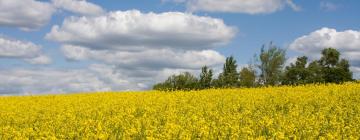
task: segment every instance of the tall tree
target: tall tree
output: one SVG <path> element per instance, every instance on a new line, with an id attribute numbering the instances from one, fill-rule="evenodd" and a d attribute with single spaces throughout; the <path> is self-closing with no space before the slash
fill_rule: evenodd
<path id="1" fill-rule="evenodd" d="M 281 83 L 281 79 L 282 69 L 285 62 L 285 50 L 282 49 L 277 47 L 271 43 L 270 43 L 267 50 L 265 49 L 265 45 L 261 48 L 260 57 L 259 55 L 260 63 L 258 66 L 258 69 L 259 67 L 261 73 L 260 76 L 260 83 L 264 85 L 277 85 Z"/>
<path id="2" fill-rule="evenodd" d="M 291 85 L 304 84 L 309 83 L 310 71 L 306 66 L 308 58 L 305 56 L 301 56 L 303 57 L 298 57 L 296 62 L 294 63 L 296 64 L 291 63 L 290 66 L 287 66 L 284 73 L 284 78 L 282 84 L 293 84 Z"/>
<path id="3" fill-rule="evenodd" d="M 342 58 L 338 64 L 337 63 L 337 68 L 340 69 L 341 72 L 338 74 L 340 74 L 342 78 L 340 79 L 343 81 L 351 81 L 353 80 L 352 75 L 353 75 L 351 71 L 350 70 L 350 65 L 348 60 L 343 59 Z"/>
<path id="4" fill-rule="evenodd" d="M 344 59 L 340 59 L 340 53 L 335 49 L 331 48 L 327 48 L 321 51 L 322 56 L 320 60 L 316 60 L 310 63 L 308 67 L 306 67 L 307 61 L 307 57 L 301 57 L 297 59 L 296 65 L 292 64 L 286 68 L 284 81 L 284 84 L 293 84 L 316 83 L 339 83 L 352 80 L 352 74 L 349 68 L 350 66 L 348 61 Z"/>
<path id="5" fill-rule="evenodd" d="M 213 72 L 213 70 L 208 68 L 209 67 L 206 66 L 202 67 L 200 76 L 199 85 L 201 89 L 211 88 L 209 87 L 211 87 Z"/>
<path id="6" fill-rule="evenodd" d="M 242 68 L 240 72 L 239 73 L 239 78 L 240 86 L 245 87 L 255 87 L 256 85 L 256 71 L 250 66 L 248 67 L 246 67 Z"/>
<path id="7" fill-rule="evenodd" d="M 335 83 L 339 83 L 352 80 L 352 74 L 349 69 L 350 66 L 347 60 L 343 59 L 340 60 L 340 52 L 333 48 L 327 48 L 322 51 L 322 56 L 319 61 L 321 66 L 322 66 L 322 72 L 324 75 L 323 79 L 324 77 L 325 82 Z"/>
<path id="8" fill-rule="evenodd" d="M 314 61 L 310 63 L 307 68 L 309 72 L 308 83 L 321 83 L 325 82 L 324 77 L 324 73 L 322 71 L 322 67 L 319 61 Z"/>
<path id="9" fill-rule="evenodd" d="M 338 64 L 340 55 L 340 51 L 339 53 L 336 49 L 332 48 L 325 48 L 327 49 L 323 49 L 321 53 L 322 53 L 322 56 L 319 61 L 322 66 L 325 67 L 329 68 L 334 67 Z"/>
<path id="10" fill-rule="evenodd" d="M 236 71 L 237 67 L 236 61 L 233 56 L 231 56 L 226 58 L 226 61 L 223 67 L 223 71 L 219 76 L 218 81 L 217 79 L 218 85 L 218 86 L 223 87 L 238 87 L 238 83 L 239 77 L 237 70 Z"/>

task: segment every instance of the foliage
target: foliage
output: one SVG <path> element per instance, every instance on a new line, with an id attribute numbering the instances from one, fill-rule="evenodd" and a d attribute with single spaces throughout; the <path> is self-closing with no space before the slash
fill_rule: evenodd
<path id="1" fill-rule="evenodd" d="M 324 78 L 325 82 L 332 83 L 340 83 L 346 81 L 351 81 L 352 79 L 352 74 L 349 69 L 350 66 L 347 60 L 343 59 L 340 60 L 340 53 L 335 49 L 331 48 L 327 48 L 322 51 L 322 56 L 318 63 L 320 63 L 322 67 L 322 71 L 324 74 Z"/>
<path id="2" fill-rule="evenodd" d="M 318 61 L 314 61 L 309 64 L 307 69 L 308 69 L 310 74 L 308 78 L 308 83 L 323 83 L 325 82 L 323 76 L 324 78 L 324 73 L 322 71 L 322 67 Z"/>
<path id="3" fill-rule="evenodd" d="M 208 68 L 209 67 L 206 66 L 202 67 L 202 68 L 200 76 L 199 85 L 201 89 L 206 89 L 211 87 L 212 80 L 213 74 L 213 70 Z"/>
<path id="4" fill-rule="evenodd" d="M 136 92 L 125 92 L 119 93 L 113 92 L 93 94 L 56 95 L 42 96 L 8 97 L 0 97 L 0 139 L 360 139 L 360 131 L 360 83 L 347 83 L 342 85 L 329 84 L 325 85 L 307 85 L 294 87 L 290 86 L 259 88 L 229 89 L 211 89 L 199 91 L 184 91 L 162 92 L 158 91 Z"/>
<path id="5" fill-rule="evenodd" d="M 163 83 L 156 84 L 154 87 L 155 90 L 186 90 L 197 89 L 198 87 L 198 79 L 190 73 L 189 72 L 185 72 L 178 75 L 173 75 L 171 76 Z"/>
<path id="6" fill-rule="evenodd" d="M 241 88 L 242 87 L 255 87 L 256 85 L 256 71 L 251 67 L 244 67 L 244 69 L 243 67 L 239 73 L 240 79 L 241 80 L 239 80 Z"/>
<path id="7" fill-rule="evenodd" d="M 298 57 L 296 62 L 294 63 L 296 64 L 291 63 L 290 66 L 287 66 L 285 71 L 284 78 L 282 83 L 285 84 L 291 84 L 295 85 L 300 84 L 305 84 L 310 82 L 311 80 L 309 79 L 312 74 L 310 70 L 306 67 L 308 58 L 305 56 L 301 57 Z"/>
<path id="8" fill-rule="evenodd" d="M 281 84 L 281 79 L 282 69 L 286 59 L 285 58 L 285 50 L 282 49 L 277 47 L 271 43 L 270 43 L 267 50 L 265 48 L 265 44 L 261 49 L 261 51 L 259 56 L 260 64 L 258 64 L 258 68 L 259 68 L 261 73 L 259 79 L 260 77 L 260 83 L 264 85 L 277 85 Z"/>
<path id="9" fill-rule="evenodd" d="M 236 69 L 237 69 L 237 66 L 236 61 L 233 56 L 226 58 L 226 61 L 223 67 L 223 72 L 219 74 L 218 81 L 219 82 L 217 86 L 218 87 L 228 87 L 226 88 L 233 87 L 238 87 L 239 74 L 238 73 Z"/>
<path id="10" fill-rule="evenodd" d="M 259 57 L 260 62 L 256 65 L 261 74 L 257 76 L 257 70 L 251 65 L 242 69 L 238 74 L 236 61 L 233 56 L 225 58 L 227 59 L 223 67 L 223 72 L 219 74 L 217 79 L 212 79 L 214 71 L 206 66 L 202 67 L 199 81 L 191 73 L 186 73 L 178 76 L 174 75 L 170 77 L 163 83 L 156 84 L 152 89 L 159 90 L 183 90 L 206 89 L 211 87 L 220 88 L 254 87 L 261 85 L 267 86 L 272 85 L 299 85 L 313 83 L 341 83 L 349 81 L 353 81 L 349 62 L 344 59 L 340 59 L 340 53 L 335 49 L 331 48 L 327 48 L 322 51 L 322 56 L 319 60 L 315 60 L 311 62 L 308 62 L 308 57 L 304 56 L 298 57 L 295 63 L 292 63 L 283 70 L 283 66 L 285 62 L 285 50 L 281 49 L 270 43 L 266 50 L 263 45 Z"/>
<path id="11" fill-rule="evenodd" d="M 338 63 L 340 55 L 340 54 L 336 49 L 332 48 L 327 48 L 321 51 L 322 55 L 322 56 L 319 61 L 322 66 L 330 68 L 331 67 L 335 67 Z"/>
<path id="12" fill-rule="evenodd" d="M 348 81 L 352 81 L 352 74 L 349 68 L 350 66 L 347 60 L 343 59 L 340 60 L 340 53 L 335 49 L 331 48 L 327 48 L 322 51 L 322 56 L 320 60 L 316 60 L 310 63 L 308 67 L 306 67 L 307 63 L 307 57 L 303 56 L 298 58 L 295 64 L 290 64 L 290 66 L 286 67 L 285 75 L 284 77 L 283 84 L 291 84 L 296 85 L 298 84 L 317 83 L 323 82 L 328 83 L 339 83 Z"/>

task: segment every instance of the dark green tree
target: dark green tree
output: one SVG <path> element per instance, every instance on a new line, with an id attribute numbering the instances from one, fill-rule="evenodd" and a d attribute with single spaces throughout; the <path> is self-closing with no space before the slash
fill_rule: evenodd
<path id="1" fill-rule="evenodd" d="M 339 83 L 352 80 L 352 74 L 350 70 L 349 69 L 350 66 L 347 60 L 343 59 L 340 60 L 340 52 L 333 48 L 327 48 L 322 51 L 322 56 L 319 61 L 319 62 L 322 67 L 323 78 L 325 82 L 330 83 Z"/>
<path id="2" fill-rule="evenodd" d="M 213 79 L 211 83 L 211 87 L 220 88 L 224 85 L 222 84 L 223 82 L 219 80 L 225 79 L 223 78 L 219 78 L 223 76 L 221 74 L 220 73 L 217 79 Z"/>
<path id="3" fill-rule="evenodd" d="M 263 45 L 259 58 L 260 62 L 257 66 L 260 70 L 261 73 L 259 77 L 256 77 L 256 71 L 251 65 L 242 69 L 238 74 L 236 60 L 232 56 L 227 58 L 223 68 L 223 72 L 219 74 L 218 79 L 212 79 L 213 71 L 206 66 L 202 67 L 202 71 L 199 80 L 190 73 L 188 72 L 170 76 L 165 82 L 156 84 L 152 87 L 156 90 L 184 90 L 203 89 L 211 87 L 225 87 L 225 88 L 242 86 L 247 87 L 255 87 L 258 83 L 255 81 L 260 80 L 259 84 L 265 85 L 292 84 L 321 83 L 326 83 L 330 82 L 335 83 L 341 83 L 347 81 L 352 81 L 352 74 L 348 60 L 340 59 L 340 54 L 336 49 L 330 48 L 324 49 L 322 52 L 322 56 L 319 60 L 315 60 L 307 65 L 309 59 L 305 56 L 297 58 L 296 62 L 287 66 L 284 73 L 283 73 L 282 69 L 285 62 L 285 50 L 278 48 L 270 43 L 267 51 Z"/>
<path id="4" fill-rule="evenodd" d="M 339 83 L 352 80 L 352 74 L 349 68 L 350 66 L 348 61 L 344 59 L 340 59 L 340 53 L 335 49 L 331 48 L 327 48 L 321 51 L 322 56 L 320 60 L 316 60 L 310 63 L 308 67 L 306 67 L 307 61 L 307 57 L 300 57 L 295 64 L 292 64 L 286 68 L 285 74 L 283 82 L 285 84 L 295 84 L 318 83 Z"/>
<path id="5" fill-rule="evenodd" d="M 287 66 L 284 73 L 284 78 L 282 84 L 290 84 L 292 85 L 305 84 L 310 82 L 309 78 L 311 74 L 310 70 L 306 67 L 308 58 L 305 56 L 301 56 L 303 57 L 298 57 L 296 62 L 294 63 L 296 64 L 291 63 L 290 66 Z"/>
<path id="6" fill-rule="evenodd" d="M 342 78 L 340 79 L 343 81 L 353 81 L 354 79 L 352 77 L 353 74 L 352 73 L 350 70 L 350 65 L 348 61 L 349 60 L 341 59 L 339 63 L 337 65 L 337 69 L 338 67 L 339 71 L 342 71 L 338 74 L 341 75 Z"/>
<path id="7" fill-rule="evenodd" d="M 238 87 L 238 83 L 239 77 L 237 70 L 236 71 L 237 67 L 236 61 L 233 56 L 226 58 L 226 61 L 223 67 L 223 72 L 219 75 L 218 80 L 215 81 L 218 83 L 214 84 L 218 87 Z"/>
<path id="8" fill-rule="evenodd" d="M 153 86 L 153 89 L 156 90 L 166 91 L 169 90 L 174 90 L 171 85 L 172 84 L 168 82 L 164 82 L 162 83 L 158 83 Z"/>
<path id="9" fill-rule="evenodd" d="M 248 67 L 246 67 L 242 68 L 240 72 L 239 73 L 239 82 L 240 86 L 245 87 L 255 87 L 256 85 L 256 71 L 250 66 Z"/>
<path id="10" fill-rule="evenodd" d="M 171 76 L 163 83 L 156 84 L 153 88 L 153 89 L 158 90 L 190 90 L 197 89 L 198 87 L 198 82 L 197 78 L 190 73 L 189 72 L 185 72 L 178 75 L 173 75 Z"/>
<path id="11" fill-rule="evenodd" d="M 213 70 L 208 68 L 209 67 L 205 66 L 203 68 L 202 66 L 199 82 L 199 88 L 203 89 L 210 88 L 211 86 L 213 74 Z"/>
<path id="12" fill-rule="evenodd" d="M 322 73 L 322 67 L 319 62 L 320 61 L 314 61 L 310 63 L 307 68 L 309 72 L 308 83 L 323 83 L 325 82 L 324 77 L 324 73 Z"/>
<path id="13" fill-rule="evenodd" d="M 325 67 L 329 68 L 334 67 L 338 64 L 340 56 L 340 51 L 339 53 L 336 49 L 332 48 L 325 48 L 327 49 L 323 49 L 321 53 L 322 53 L 322 56 L 319 61 L 322 66 Z"/>
<path id="14" fill-rule="evenodd" d="M 270 43 L 267 50 L 265 48 L 265 44 L 261 49 L 261 51 L 259 56 L 260 62 L 261 63 L 257 65 L 260 70 L 260 84 L 267 85 L 276 85 L 281 84 L 281 81 L 282 69 L 285 62 L 285 50 L 282 49 L 277 47 L 271 43 Z"/>

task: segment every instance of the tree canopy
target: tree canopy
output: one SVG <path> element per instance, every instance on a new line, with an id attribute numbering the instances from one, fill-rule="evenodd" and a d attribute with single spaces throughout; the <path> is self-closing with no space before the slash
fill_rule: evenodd
<path id="1" fill-rule="evenodd" d="M 213 74 L 213 70 L 208 68 L 207 66 L 203 66 L 201 71 L 199 83 L 199 88 L 203 89 L 210 88 L 211 86 Z"/>
<path id="2" fill-rule="evenodd" d="M 321 59 L 310 61 L 309 63 L 309 58 L 305 56 L 298 57 L 294 63 L 292 63 L 284 68 L 286 51 L 270 43 L 268 46 L 263 46 L 260 51 L 258 63 L 254 66 L 249 64 L 247 67 L 243 67 L 239 72 L 237 70 L 238 66 L 234 56 L 227 57 L 223 67 L 222 71 L 217 78 L 214 78 L 214 71 L 207 66 L 203 66 L 201 69 L 200 75 L 197 77 L 188 72 L 170 76 L 168 79 L 161 83 L 154 85 L 153 89 L 158 90 L 195 90 L 213 88 L 227 88 L 250 87 L 274 85 L 296 85 L 312 83 L 340 83 L 353 80 L 349 62 L 345 59 L 341 59 L 341 54 L 335 48 L 327 48 L 321 51 Z"/>
<path id="3" fill-rule="evenodd" d="M 277 47 L 271 43 L 270 42 L 268 49 L 265 49 L 265 45 L 261 48 L 260 57 L 259 55 L 260 63 L 259 65 L 258 63 L 258 69 L 259 67 L 261 73 L 259 79 L 260 77 L 260 80 L 261 84 L 266 85 L 277 85 L 281 83 L 281 77 L 282 69 L 286 59 L 285 58 L 285 50 L 281 49 L 282 48 Z"/>
<path id="4" fill-rule="evenodd" d="M 350 68 L 349 62 L 344 59 L 340 59 L 340 53 L 335 49 L 331 48 L 327 48 L 321 51 L 322 56 L 319 60 L 315 60 L 307 66 L 307 56 L 298 57 L 296 63 L 286 67 L 285 75 L 283 84 L 291 84 L 298 85 L 296 84 L 318 83 L 340 83 L 348 81 L 352 81 L 352 73 L 349 68 Z"/>
<path id="5" fill-rule="evenodd" d="M 237 66 L 236 61 L 233 56 L 227 57 L 225 63 L 223 67 L 223 72 L 219 74 L 218 80 L 219 78 L 220 83 L 218 83 L 218 87 L 237 87 L 239 83 L 238 84 L 239 76 L 239 75 L 237 71 Z"/>

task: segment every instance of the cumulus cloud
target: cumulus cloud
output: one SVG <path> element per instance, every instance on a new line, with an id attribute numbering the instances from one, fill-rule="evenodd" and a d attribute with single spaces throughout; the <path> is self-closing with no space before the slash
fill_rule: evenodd
<path id="1" fill-rule="evenodd" d="M 337 31 L 336 29 L 328 28 L 322 28 L 311 33 L 298 38 L 290 44 L 290 49 L 300 52 L 309 56 L 313 59 L 318 59 L 320 56 L 320 52 L 325 48 L 331 47 L 336 49 L 340 51 L 343 57 L 349 60 L 351 64 L 355 67 L 360 67 L 360 31 L 354 30 Z"/>
<path id="2" fill-rule="evenodd" d="M 78 14 L 88 16 L 93 16 L 100 15 L 104 13 L 106 11 L 99 6 L 95 4 L 88 2 L 85 0 L 52 0 L 53 5 L 58 8 L 62 9 Z"/>
<path id="3" fill-rule="evenodd" d="M 13 95 L 17 94 L 21 95 L 26 94 L 42 94 L 63 93 L 86 92 L 111 91 L 138 90 L 149 89 L 145 84 L 146 80 L 133 80 L 138 78 L 132 75 L 126 75 L 122 74 L 127 70 L 120 70 L 113 65 L 93 64 L 88 67 L 83 69 L 67 69 L 69 70 L 59 69 L 44 68 L 26 69 L 15 68 L 11 69 L 4 69 L 0 70 L 0 91 L 0 95 Z M 150 74 L 154 77 L 155 73 Z"/>
<path id="4" fill-rule="evenodd" d="M 32 0 L 0 0 L 0 26 L 18 27 L 24 30 L 33 30 L 41 27 L 46 24 L 50 20 L 52 15 L 55 10 L 53 7 L 50 3 Z"/>
<path id="5" fill-rule="evenodd" d="M 290 66 L 291 64 L 295 64 L 297 60 L 298 56 L 292 56 L 294 57 L 287 58 L 284 64 L 284 66 Z"/>
<path id="6" fill-rule="evenodd" d="M 350 57 L 351 56 L 356 56 L 357 53 L 360 52 L 360 31 L 352 30 L 338 31 L 335 29 L 327 28 L 323 28 L 313 32 L 308 35 L 305 35 L 296 39 L 290 46 L 290 49 L 305 53 L 306 54 L 318 55 L 321 50 L 325 48 L 331 47 L 337 49 L 341 52 L 342 52 L 345 57 L 348 57 L 351 59 L 360 59 L 360 57 Z"/>
<path id="7" fill-rule="evenodd" d="M 165 68 L 178 69 L 190 69 L 199 68 L 204 65 L 213 66 L 223 63 L 225 58 L 219 53 L 211 49 L 227 43 L 235 36 L 236 29 L 230 26 L 225 25 L 222 20 L 208 17 L 202 17 L 178 12 L 156 13 L 142 13 L 136 10 L 124 11 L 111 12 L 106 15 L 95 17 L 73 17 L 65 20 L 61 26 L 56 25 L 52 28 L 51 32 L 46 35 L 46 39 L 53 40 L 64 44 L 61 49 L 68 60 L 94 60 L 111 64 L 115 64 L 125 68 L 130 68 L 143 67 L 161 70 Z"/>
<path id="8" fill-rule="evenodd" d="M 188 51 L 167 49 L 148 49 L 141 51 L 123 51 L 101 50 L 92 50 L 84 47 L 68 45 L 63 45 L 62 50 L 66 57 L 71 60 L 82 60 L 91 59 L 101 61 L 110 64 L 115 64 L 120 65 L 123 67 L 146 67 L 155 69 L 170 68 L 179 68 L 194 69 L 199 68 L 204 65 L 215 66 L 224 62 L 225 61 L 225 57 L 217 52 L 212 50 L 202 50 L 196 51 L 192 50 Z"/>
<path id="9" fill-rule="evenodd" d="M 93 17 L 73 17 L 65 19 L 65 20 L 61 26 L 56 25 L 52 28 L 51 32 L 46 35 L 46 38 L 52 40 L 63 43 L 88 47 L 94 49 L 104 49 L 133 50 L 142 50 L 149 47 L 156 48 L 160 48 L 169 47 L 181 49 L 200 49 L 218 46 L 222 44 L 226 44 L 236 34 L 236 29 L 225 25 L 222 20 L 208 17 L 202 17 L 179 12 L 153 13 L 142 13 L 136 10 L 132 10 L 128 11 L 121 11 L 111 12 L 103 16 Z"/>
<path id="10" fill-rule="evenodd" d="M 47 94 L 54 93 L 75 92 L 84 91 L 106 91 L 112 88 L 108 86 L 93 73 L 89 71 L 83 70 L 63 70 L 41 69 L 26 70 L 20 69 L 12 69 L 10 70 L 0 70 L 0 78 L 2 79 L 0 82 L 0 94 L 26 94 L 49 93 Z"/>
<path id="11" fill-rule="evenodd" d="M 140 68 L 131 70 L 118 68 L 114 65 L 93 64 L 85 69 L 71 69 L 67 70 L 59 69 L 39 68 L 33 69 L 1 69 L 0 74 L 0 95 L 8 95 L 41 94 L 64 93 L 90 92 L 111 91 L 143 90 L 151 88 L 153 83 L 164 79 L 168 76 L 175 73 L 179 73 L 183 71 L 187 71 L 194 72 L 196 70 L 186 69 L 166 69 L 159 71 L 151 70 Z"/>
<path id="12" fill-rule="evenodd" d="M 25 59 L 25 61 L 31 64 L 40 65 L 44 65 L 52 63 L 52 62 L 51 58 L 45 55 L 42 54 L 38 56 L 37 57 Z"/>
<path id="13" fill-rule="evenodd" d="M 31 42 L 27 42 L 8 38 L 0 36 L 0 58 L 7 58 L 22 59 L 32 64 L 47 64 L 51 63 L 51 59 L 47 56 L 42 53 L 41 49 L 42 47 L 38 45 L 36 45 Z"/>
<path id="14" fill-rule="evenodd" d="M 103 79 L 107 85 L 112 85 L 120 79 L 126 79 L 128 89 L 150 89 L 154 83 L 162 81 L 172 74 L 188 71 L 197 75 L 201 67 L 205 65 L 217 68 L 224 63 L 225 57 L 213 49 L 225 45 L 235 36 L 237 29 L 231 26 L 226 25 L 223 20 L 204 16 L 197 16 L 192 14 L 177 12 L 153 13 L 143 13 L 137 10 L 132 10 L 128 11 L 116 11 L 98 16 L 76 17 L 66 18 L 61 25 L 55 25 L 52 29 L 44 38 L 58 42 L 62 45 L 61 50 L 67 59 L 71 61 L 92 60 L 103 65 L 92 65 L 91 70 L 98 73 L 100 79 Z M 111 90 L 120 90 L 116 88 L 111 88 Z M 117 85 L 112 87 L 121 87 Z M 104 67 L 112 67 L 106 69 Z"/>
<path id="15" fill-rule="evenodd" d="M 143 67 L 139 67 L 125 68 L 118 65 L 95 64 L 92 64 L 89 69 L 97 73 L 98 74 L 100 78 L 107 82 L 108 85 L 112 85 L 111 91 L 112 90 L 120 91 L 129 90 L 142 90 L 151 89 L 153 84 L 157 82 L 161 82 L 171 75 L 174 74 L 178 74 L 187 71 L 194 74 L 198 75 L 199 71 L 199 70 L 192 69 L 174 68 L 165 68 L 160 70 L 156 69 L 149 68 Z"/>
<path id="16" fill-rule="evenodd" d="M 164 0 L 165 2 L 168 1 L 172 1 L 178 3 L 186 3 L 186 5 L 187 9 L 191 12 L 199 11 L 216 12 L 242 13 L 253 14 L 257 14 L 272 13 L 281 10 L 286 6 L 292 7 L 291 8 L 296 11 L 299 11 L 301 8 L 292 2 L 292 0 L 220 0 L 168 0 Z"/>
<path id="17" fill-rule="evenodd" d="M 353 76 L 355 79 L 359 79 L 360 77 L 360 67 L 357 67 L 354 66 L 350 67 L 350 69 L 353 73 Z"/>
<path id="18" fill-rule="evenodd" d="M 104 9 L 97 5 L 86 1 L 87 0 L 52 0 L 52 2 L 47 2 L 35 0 L 0 0 L 0 26 L 15 27 L 19 28 L 26 31 L 32 31 L 37 29 L 47 24 L 50 20 L 55 11 L 59 10 L 63 10 L 71 12 L 79 15 L 90 16 L 94 16 L 99 15 L 105 13 Z"/>

